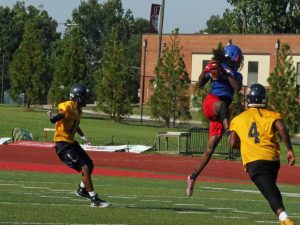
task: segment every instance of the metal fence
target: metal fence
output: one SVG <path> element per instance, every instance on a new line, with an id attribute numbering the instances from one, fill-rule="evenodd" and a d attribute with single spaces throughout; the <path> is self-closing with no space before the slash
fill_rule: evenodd
<path id="1" fill-rule="evenodd" d="M 186 155 L 197 154 L 203 154 L 206 148 L 208 140 L 208 133 L 209 129 L 205 128 L 194 127 L 190 129 L 189 128 L 190 135 L 188 147 L 186 150 L 186 152 L 182 152 L 182 154 L 188 154 Z M 235 158 L 240 156 L 240 152 L 239 149 L 234 149 L 229 146 L 228 141 L 229 136 L 228 135 L 224 135 L 218 145 L 214 152 L 214 154 L 223 155 L 228 159 L 235 159 Z"/>

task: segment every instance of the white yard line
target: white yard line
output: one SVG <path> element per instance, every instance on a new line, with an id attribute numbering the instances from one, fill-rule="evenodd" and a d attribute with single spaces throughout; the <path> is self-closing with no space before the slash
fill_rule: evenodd
<path id="1" fill-rule="evenodd" d="M 255 223 L 264 224 L 278 224 L 278 221 L 254 221 Z"/>
<path id="2" fill-rule="evenodd" d="M 232 216 L 214 216 L 215 218 L 222 219 L 249 219 L 246 217 Z"/>
<path id="3" fill-rule="evenodd" d="M 180 206 L 195 206 L 204 207 L 204 205 L 202 204 L 191 204 L 177 203 L 179 204 L 175 204 L 173 205 Z"/>
<path id="4" fill-rule="evenodd" d="M 0 224 L 4 224 L 8 225 L 8 224 L 25 225 L 127 225 L 125 224 L 87 224 L 75 223 L 77 224 L 71 223 L 46 223 L 30 222 L 23 222 L 20 221 L 16 222 L 0 222 Z"/>
<path id="5" fill-rule="evenodd" d="M 226 219 L 231 220 L 234 225 L 237 220 L 253 220 L 246 215 L 270 215 L 272 212 L 263 212 L 247 211 L 237 210 L 236 208 L 216 207 L 208 207 L 204 204 L 184 203 L 175 203 L 188 198 L 184 196 L 177 197 L 173 196 L 137 195 L 111 195 L 105 194 L 108 198 L 117 199 L 124 199 L 133 200 L 141 202 L 154 202 L 173 203 L 174 206 L 182 206 L 183 210 L 177 211 L 174 207 L 174 211 L 179 214 L 208 214 L 213 215 L 213 212 L 207 212 L 210 210 L 223 211 L 235 213 L 233 216 L 212 216 L 218 219 Z M 0 186 L 19 186 L 25 191 L 18 192 L 8 191 L 8 193 L 21 193 L 31 195 L 39 195 L 39 197 L 48 198 L 55 198 L 50 195 L 56 192 L 65 192 L 69 194 L 74 192 L 70 190 L 56 190 L 46 187 L 42 187 L 38 186 L 38 182 L 15 182 L 18 184 L 8 183 L 0 180 Z M 251 193 L 257 195 L 262 195 L 259 191 L 255 190 L 223 188 L 203 186 L 198 191 L 207 191 L 224 192 Z M 24 222 L 21 222 L 0 222 L 0 224 L 13 225 L 125 225 L 123 224 L 84 224 L 50 223 Z M 265 202 L 264 200 L 250 199 L 246 199 L 218 198 L 212 198 L 194 197 L 193 201 L 210 200 L 226 201 L 261 202 Z M 74 204 L 58 204 L 26 203 L 4 202 L 0 201 L 0 205 L 21 205 L 44 206 L 63 206 L 74 207 Z M 139 205 L 128 203 L 123 204 L 113 203 L 113 206 L 131 208 L 139 208 Z M 279 222 L 274 220 L 275 221 L 262 221 L 264 220 L 253 221 L 253 223 L 262 224 L 276 224 Z M 283 192 L 283 196 L 300 198 L 300 193 L 295 193 Z M 24 190 L 31 190 L 29 189 L 46 190 L 50 193 L 49 197 L 45 191 L 42 195 L 41 193 L 27 192 Z M 188 209 L 188 207 L 201 207 L 202 211 Z M 89 204 L 76 205 L 76 207 L 90 207 Z M 290 213 L 293 217 L 299 218 L 300 214 L 296 213 Z M 65 196 L 59 198 L 70 198 L 72 201 L 72 197 Z M 49 183 L 53 184 L 53 182 L 43 182 L 44 185 Z M 180 189 L 171 189 L 175 191 Z M 160 210 L 159 208 L 151 210 Z M 78 199 L 74 199 L 74 201 Z"/>
<path id="6" fill-rule="evenodd" d="M 195 211 L 176 211 L 176 213 L 181 214 L 212 214 L 209 212 Z"/>

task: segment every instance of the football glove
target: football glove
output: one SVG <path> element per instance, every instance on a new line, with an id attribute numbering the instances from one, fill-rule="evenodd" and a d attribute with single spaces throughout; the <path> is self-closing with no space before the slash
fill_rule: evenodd
<path id="1" fill-rule="evenodd" d="M 220 66 L 219 62 L 216 60 L 211 60 L 206 67 L 205 66 L 204 72 L 209 75 L 211 79 L 216 80 L 220 77 L 221 73 Z"/>
<path id="2" fill-rule="evenodd" d="M 48 110 L 47 113 L 49 119 L 53 118 L 52 117 L 52 111 L 50 110 Z"/>
<path id="3" fill-rule="evenodd" d="M 219 66 L 219 62 L 216 60 L 211 60 L 206 66 L 204 70 L 205 72 L 209 72 L 213 70 L 218 70 L 220 65 Z"/>

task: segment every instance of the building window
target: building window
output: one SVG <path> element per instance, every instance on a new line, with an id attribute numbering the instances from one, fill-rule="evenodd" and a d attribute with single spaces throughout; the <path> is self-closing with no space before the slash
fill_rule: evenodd
<path id="1" fill-rule="evenodd" d="M 255 83 L 258 83 L 258 62 L 256 61 L 249 61 L 248 64 L 248 76 L 247 85 L 251 85 Z"/>
<path id="2" fill-rule="evenodd" d="M 297 62 L 297 85 L 299 85 L 300 87 L 300 62 Z"/>

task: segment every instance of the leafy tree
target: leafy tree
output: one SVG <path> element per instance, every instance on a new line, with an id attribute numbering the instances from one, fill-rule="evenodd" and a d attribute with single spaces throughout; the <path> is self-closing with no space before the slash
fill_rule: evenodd
<path id="1" fill-rule="evenodd" d="M 23 37 L 24 33 L 24 27 L 27 20 L 32 19 L 37 16 L 39 12 L 36 8 L 32 7 L 25 7 L 25 2 L 17 2 L 12 8 L 0 6 L 0 31 L 1 35 L 0 37 L 1 57 L 4 52 L 4 75 L 5 73 L 4 80 L 4 90 L 9 89 L 10 85 L 10 81 L 8 76 L 6 76 L 8 68 L 8 63 L 12 61 L 12 57 L 15 51 L 18 49 Z M 1 66 L 2 64 L 2 56 L 1 58 Z"/>
<path id="2" fill-rule="evenodd" d="M 243 17 L 241 17 L 241 13 L 238 10 L 234 9 L 232 10 L 226 9 L 224 13 L 223 14 L 223 18 L 218 15 L 212 15 L 209 20 L 207 20 L 205 29 L 199 31 L 199 33 L 245 33 L 243 29 Z"/>
<path id="3" fill-rule="evenodd" d="M 88 66 L 89 74 L 94 74 L 102 65 L 102 60 L 104 47 L 109 40 L 112 27 L 115 27 L 118 33 L 119 38 L 128 50 L 131 66 L 132 68 L 140 66 L 141 42 L 141 35 L 149 30 L 149 21 L 142 19 L 134 19 L 131 10 L 128 10 L 125 14 L 122 5 L 122 0 L 109 0 L 101 4 L 96 0 L 90 0 L 86 1 L 82 1 L 78 8 L 73 11 L 72 16 L 72 22 L 76 23 L 81 29 L 85 38 L 85 47 L 87 52 Z M 130 86 L 131 95 L 134 96 L 133 101 L 137 102 L 138 100 L 137 95 L 139 84 L 140 71 L 135 70 L 135 78 L 133 81 L 133 85 Z M 94 82 L 90 84 L 93 86 Z"/>
<path id="4" fill-rule="evenodd" d="M 185 65 L 183 58 L 184 57 L 181 52 L 182 48 L 180 45 L 180 41 L 178 37 L 178 29 L 174 31 L 173 30 L 170 43 L 164 48 L 162 52 L 162 56 L 156 69 L 156 73 L 157 75 L 156 79 L 151 82 L 157 86 L 154 89 L 154 93 L 150 99 L 150 103 L 153 117 L 158 119 L 162 119 L 165 123 L 166 127 L 170 127 L 170 123 L 172 118 L 174 126 L 176 120 L 179 119 L 183 121 L 187 121 L 191 119 L 191 116 L 189 111 L 190 107 L 190 98 L 189 87 L 190 81 L 189 76 L 186 70 Z"/>
<path id="5" fill-rule="evenodd" d="M 33 7 L 29 7 L 29 11 L 34 13 L 36 16 L 26 22 L 25 27 L 24 35 L 19 47 L 15 52 L 12 62 L 9 68 L 9 73 L 11 81 L 11 86 L 10 93 L 15 100 L 19 94 L 23 93 L 25 96 L 25 100 L 27 109 L 34 103 L 41 103 L 46 101 L 47 94 L 50 84 L 52 73 L 49 63 L 50 46 L 52 42 L 58 38 L 58 34 L 56 32 L 56 23 L 48 15 L 46 11 L 38 11 Z"/>
<path id="6" fill-rule="evenodd" d="M 133 103 L 139 103 L 138 90 L 140 87 L 140 83 L 141 71 L 139 68 L 141 64 L 142 40 L 142 34 L 145 33 L 149 32 L 149 21 L 146 20 L 141 18 L 137 18 L 139 19 L 131 20 L 130 24 L 130 28 L 131 36 L 127 42 L 126 46 L 128 46 L 128 51 L 129 57 L 131 60 L 131 67 L 132 69 L 136 68 L 134 72 L 132 72 L 136 74 L 133 78 L 132 84 L 130 88 L 130 95 L 133 97 L 132 100 Z"/>
<path id="7" fill-rule="evenodd" d="M 49 96 L 52 102 L 55 104 L 67 99 L 69 97 L 70 89 L 73 84 L 78 83 L 84 84 L 88 86 L 91 81 L 87 71 L 87 65 L 86 54 L 84 46 L 84 39 L 79 27 L 77 26 L 72 26 L 67 29 L 63 39 L 56 43 L 52 56 L 53 62 L 55 66 L 54 76 L 52 84 L 49 92 Z"/>
<path id="8" fill-rule="evenodd" d="M 253 29 L 257 33 L 298 33 L 300 26 L 300 2 L 293 0 L 263 0 L 258 3 L 256 1 L 244 0 L 227 0 L 230 4 L 234 6 L 239 13 L 240 17 L 245 21 L 246 33 L 249 30 L 251 34 Z"/>
<path id="9" fill-rule="evenodd" d="M 233 98 L 232 103 L 230 105 L 230 117 L 232 118 L 244 111 L 244 103 L 243 105 L 244 98 L 243 94 L 240 92 L 235 92 Z"/>
<path id="10" fill-rule="evenodd" d="M 200 33 L 231 33 L 232 31 L 232 19 L 229 15 L 231 14 L 227 8 L 223 15 L 223 18 L 222 18 L 218 15 L 212 15 L 209 20 L 206 21 L 206 29 L 200 31 Z M 228 16 L 226 17 L 226 14 Z"/>
<path id="11" fill-rule="evenodd" d="M 207 28 L 199 32 L 222 33 L 267 33 L 265 34 L 274 33 L 299 33 L 300 25 L 300 2 L 293 0 L 264 0 L 257 2 L 258 1 L 242 0 L 226 0 L 234 7 L 232 10 L 226 9 L 221 19 L 219 16 L 212 16 L 207 22 Z"/>
<path id="12" fill-rule="evenodd" d="M 280 112 L 283 116 L 283 120 L 289 129 L 290 134 L 292 135 L 298 132 L 300 124 L 300 116 L 299 118 L 300 110 L 300 106 L 297 100 L 298 96 L 298 89 L 296 83 L 296 71 L 292 61 L 291 52 L 290 48 L 288 44 L 283 44 L 280 50 L 279 59 L 276 67 L 274 71 L 270 75 L 268 79 L 269 86 L 268 97 L 268 105 L 274 110 Z"/>
<path id="13" fill-rule="evenodd" d="M 124 41 L 124 45 L 128 48 L 128 53 L 130 61 L 130 68 L 132 69 L 132 73 L 134 74 L 132 82 L 132 84 L 128 89 L 129 92 L 132 97 L 132 103 L 139 103 L 138 90 L 140 88 L 140 84 L 141 70 L 139 69 L 141 64 L 142 40 L 142 34 L 145 33 L 149 32 L 149 21 L 139 18 L 135 20 L 132 17 L 129 21 L 130 35 L 129 39 Z M 127 18 L 127 16 L 124 17 Z"/>
<path id="14" fill-rule="evenodd" d="M 131 84 L 132 79 L 132 75 L 130 72 L 130 63 L 129 63 L 127 50 L 123 44 L 120 40 L 118 36 L 117 29 L 113 28 L 108 42 L 105 44 L 102 62 L 102 66 L 96 75 L 96 82 L 95 91 L 97 99 L 97 107 L 105 113 L 112 119 L 117 122 L 120 122 L 123 117 L 132 114 L 131 98 L 128 91 L 128 88 Z"/>
<path id="15" fill-rule="evenodd" d="M 92 66 L 98 66 L 99 61 L 102 57 L 105 43 L 107 41 L 111 31 L 111 27 L 116 27 L 121 28 L 123 24 L 122 22 L 124 13 L 122 8 L 122 4 L 121 0 L 109 0 L 103 4 L 99 4 L 97 0 L 89 0 L 87 1 L 82 1 L 78 8 L 74 10 L 72 14 L 73 22 L 78 25 L 81 29 L 85 38 L 86 42 L 86 46 L 88 57 L 88 63 Z M 124 34 L 129 33 L 127 32 L 123 32 Z"/>
<path id="16" fill-rule="evenodd" d="M 0 7 L 0 32 L 1 30 L 0 43 L 1 49 L 4 49 L 7 57 L 10 59 L 15 50 L 19 47 L 20 42 L 21 42 L 24 31 L 24 22 L 27 18 L 26 8 L 25 8 L 24 4 L 18 3 L 14 6 L 13 10 L 8 7 Z M 17 20 L 18 17 L 18 22 Z"/>

